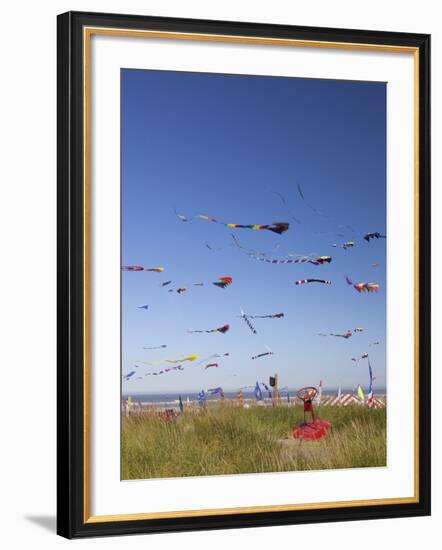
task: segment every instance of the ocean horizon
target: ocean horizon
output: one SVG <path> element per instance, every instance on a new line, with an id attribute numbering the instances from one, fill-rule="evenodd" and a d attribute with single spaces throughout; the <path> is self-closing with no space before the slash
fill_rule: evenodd
<path id="1" fill-rule="evenodd" d="M 190 401 L 197 400 L 199 391 L 184 391 L 180 392 L 137 393 L 135 392 L 129 393 L 122 393 L 122 399 L 126 399 L 130 396 L 133 400 L 143 402 L 167 402 L 178 401 L 180 396 L 184 402 L 188 397 Z M 237 394 L 238 390 L 226 390 L 224 393 L 226 399 L 235 399 Z M 246 399 L 251 399 L 255 398 L 254 390 L 243 390 L 243 397 Z M 337 395 L 338 391 L 337 388 L 332 390 L 328 389 L 324 389 L 322 395 L 324 396 Z M 374 395 L 386 395 L 386 388 L 374 388 Z M 349 393 L 356 393 L 355 388 L 342 388 L 341 390 L 342 394 Z M 290 389 L 289 387 L 288 392 L 291 398 L 295 397 L 297 389 Z M 206 399 L 219 400 L 219 395 L 209 396 L 206 391 Z M 265 398 L 269 397 L 268 392 L 264 390 L 262 391 L 264 399 Z M 286 398 L 286 390 L 282 390 L 281 399 Z"/>

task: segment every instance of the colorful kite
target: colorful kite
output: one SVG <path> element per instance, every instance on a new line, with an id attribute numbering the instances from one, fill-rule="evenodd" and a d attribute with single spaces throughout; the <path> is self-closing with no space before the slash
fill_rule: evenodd
<path id="1" fill-rule="evenodd" d="M 145 373 L 144 376 L 156 376 L 176 371 L 183 371 L 186 367 L 192 365 L 184 365 L 180 363 L 180 364 L 172 367 L 168 367 L 160 371 L 152 372 Z M 228 353 L 224 353 L 222 354 L 213 354 L 210 356 L 202 359 L 195 364 L 197 365 L 201 365 L 214 358 L 219 358 L 231 355 Z M 166 361 L 170 363 L 181 361 L 181 362 L 188 361 L 193 363 L 199 355 L 192 355 L 177 361 Z M 207 365 L 206 368 L 210 366 L 218 366 L 218 364 L 212 363 L 211 365 Z"/>
<path id="2" fill-rule="evenodd" d="M 232 277 L 226 276 L 222 277 L 219 277 L 218 281 L 212 283 L 212 284 L 221 288 L 224 288 L 229 285 L 232 284 L 233 280 Z"/>
<path id="3" fill-rule="evenodd" d="M 320 279 L 312 278 L 308 278 L 310 279 L 305 279 L 299 280 L 294 283 L 295 285 L 299 285 L 303 284 L 317 282 L 315 283 L 329 284 L 329 285 L 333 283 L 331 282 L 333 281 Z"/>
<path id="4" fill-rule="evenodd" d="M 164 272 L 164 268 L 163 267 L 151 268 L 146 268 L 142 266 L 122 266 L 122 271 L 139 271 L 154 272 L 159 273 Z"/>
<path id="5" fill-rule="evenodd" d="M 183 287 L 178 288 L 176 291 L 179 295 L 180 294 L 187 291 L 187 288 Z"/>
<path id="6" fill-rule="evenodd" d="M 188 333 L 213 333 L 218 332 L 222 334 L 224 334 L 230 329 L 230 325 L 228 324 L 226 324 L 221 327 L 213 329 L 207 330 L 188 330 Z"/>
<path id="7" fill-rule="evenodd" d="M 368 242 L 370 242 L 370 240 L 375 239 L 386 238 L 386 235 L 382 235 L 381 233 L 377 232 L 372 232 L 365 234 L 363 238 Z"/>
<path id="8" fill-rule="evenodd" d="M 344 243 L 339 247 L 345 250 L 354 246 L 354 242 L 353 241 L 349 241 Z M 333 244 L 332 247 L 336 248 L 338 246 L 337 244 Z"/>
<path id="9" fill-rule="evenodd" d="M 371 282 L 365 282 L 353 283 L 353 282 L 347 275 L 345 278 L 348 285 L 353 286 L 354 289 L 360 293 L 364 293 L 366 292 L 371 293 L 378 292 L 380 288 L 380 287 L 379 283 Z"/>
<path id="10" fill-rule="evenodd" d="M 170 363 L 181 363 L 187 361 L 195 361 L 200 356 L 197 354 L 193 354 L 182 358 L 181 358 L 177 360 L 165 360 L 165 362 Z"/>
<path id="11" fill-rule="evenodd" d="M 288 230 L 290 224 L 287 222 L 275 222 L 271 224 L 260 225 L 248 224 L 244 224 L 228 223 L 221 221 L 209 216 L 204 215 L 200 215 L 190 218 L 187 217 L 175 211 L 176 214 L 179 219 L 184 222 L 190 221 L 194 219 L 198 219 L 219 224 L 231 228 L 247 229 L 256 230 L 268 230 L 278 234 L 281 234 Z"/>

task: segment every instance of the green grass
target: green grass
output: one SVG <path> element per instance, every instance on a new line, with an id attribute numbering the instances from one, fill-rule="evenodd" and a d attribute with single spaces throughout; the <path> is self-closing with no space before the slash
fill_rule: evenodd
<path id="1" fill-rule="evenodd" d="M 255 408 L 245 409 L 226 406 L 213 408 L 198 414 L 186 413 L 173 422 L 168 423 L 156 417 L 134 416 L 123 419 L 122 440 L 122 479 L 133 479 L 290 471 L 386 466 L 386 409 L 372 410 L 357 406 L 344 408 L 330 407 L 319 411 L 321 418 L 329 420 L 333 427 L 327 438 L 320 442 L 295 442 L 291 435 L 291 428 L 302 421 L 302 407 Z"/>

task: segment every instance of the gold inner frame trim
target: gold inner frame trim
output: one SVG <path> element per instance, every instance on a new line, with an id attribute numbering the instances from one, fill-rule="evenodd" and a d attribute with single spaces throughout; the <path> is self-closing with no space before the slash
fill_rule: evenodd
<path id="1" fill-rule="evenodd" d="M 419 49 L 415 47 L 374 44 L 319 41 L 197 33 L 168 32 L 100 27 L 83 27 L 83 60 L 84 140 L 84 334 L 84 425 L 83 429 L 84 439 L 84 523 L 97 523 L 157 519 L 195 517 L 222 515 L 340 508 L 381 505 L 411 504 L 419 502 L 419 298 L 419 96 Z M 374 52 L 412 53 L 414 62 L 414 345 L 414 495 L 410 497 L 312 503 L 191 510 L 94 516 L 91 515 L 90 430 L 91 419 L 90 414 L 91 395 L 90 382 L 90 258 L 90 168 L 91 164 L 90 121 L 91 98 L 90 89 L 90 44 L 92 35 L 102 35 L 157 39 L 187 40 L 232 43 L 244 43 L 260 45 L 369 51 Z"/>

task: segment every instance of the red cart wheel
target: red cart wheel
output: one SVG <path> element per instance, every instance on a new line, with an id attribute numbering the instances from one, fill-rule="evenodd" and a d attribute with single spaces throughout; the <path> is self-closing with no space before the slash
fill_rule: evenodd
<path id="1" fill-rule="evenodd" d="M 317 388 L 313 387 L 304 387 L 297 391 L 297 397 L 305 403 L 306 401 L 310 401 L 315 398 L 318 392 Z"/>

